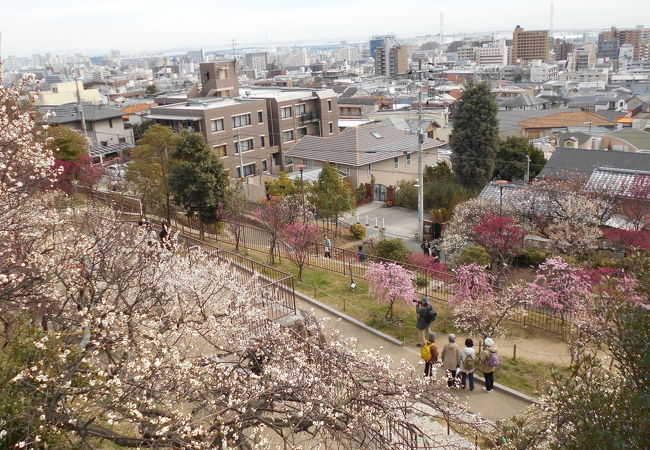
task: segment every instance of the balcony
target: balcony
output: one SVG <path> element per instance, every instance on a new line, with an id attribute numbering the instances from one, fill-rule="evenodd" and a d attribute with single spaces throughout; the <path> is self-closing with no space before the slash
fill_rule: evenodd
<path id="1" fill-rule="evenodd" d="M 301 115 L 299 120 L 301 121 L 299 122 L 307 122 L 321 119 L 319 113 L 315 111 L 310 111 L 312 112 L 307 112 Z"/>

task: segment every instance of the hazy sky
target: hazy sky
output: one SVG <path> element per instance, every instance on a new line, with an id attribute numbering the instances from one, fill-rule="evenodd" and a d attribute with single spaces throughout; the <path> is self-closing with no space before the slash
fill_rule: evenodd
<path id="1" fill-rule="evenodd" d="M 526 29 L 549 28 L 551 2 L 530 0 L 456 0 L 452 2 L 428 0 L 394 0 L 390 1 L 350 0 L 291 1 L 285 0 L 101 0 L 27 0 L 0 0 L 0 30 L 2 34 L 2 55 L 27 55 L 44 52 L 106 54 L 110 48 L 120 49 L 122 53 L 202 46 L 207 49 L 224 48 L 234 38 L 241 47 L 251 43 L 282 42 L 297 44 L 318 40 L 365 39 L 373 34 L 394 33 L 401 37 L 438 33 L 440 12 L 445 14 L 445 33 L 510 30 L 519 24 Z M 554 26 L 556 30 L 571 28 L 607 28 L 613 24 L 621 28 L 635 26 L 645 19 L 650 23 L 650 0 L 629 0 L 620 4 L 610 0 L 555 0 Z"/>

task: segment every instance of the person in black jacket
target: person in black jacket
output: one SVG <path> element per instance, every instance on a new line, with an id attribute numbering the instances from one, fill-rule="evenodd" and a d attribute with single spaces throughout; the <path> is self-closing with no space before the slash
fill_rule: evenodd
<path id="1" fill-rule="evenodd" d="M 416 304 L 416 312 L 418 316 L 416 323 L 417 330 L 420 330 L 420 342 L 418 346 L 424 345 L 430 331 L 430 326 L 437 316 L 437 312 L 433 308 L 426 296 L 423 296 Z"/>

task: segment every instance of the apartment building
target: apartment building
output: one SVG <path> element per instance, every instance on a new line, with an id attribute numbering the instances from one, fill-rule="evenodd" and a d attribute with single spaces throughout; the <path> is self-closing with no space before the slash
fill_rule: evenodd
<path id="1" fill-rule="evenodd" d="M 276 148 L 274 164 L 283 168 L 291 163 L 291 159 L 285 159 L 284 154 L 299 140 L 305 136 L 333 136 L 339 134 L 338 121 L 339 113 L 336 93 L 331 89 L 273 88 L 252 87 L 244 89 L 243 98 L 262 100 L 266 103 L 266 110 L 268 117 L 268 132 L 270 145 Z"/>
<path id="2" fill-rule="evenodd" d="M 408 46 L 404 45 L 398 45 L 392 38 L 385 38 L 383 45 L 377 47 L 374 54 L 375 64 L 375 74 L 380 76 L 395 77 L 399 74 L 407 73 L 409 69 L 408 64 Z"/>
<path id="3" fill-rule="evenodd" d="M 162 125 L 171 127 L 175 131 L 186 129 L 201 133 L 210 147 L 219 155 L 225 167 L 233 177 L 238 178 L 255 175 L 261 172 L 270 172 L 273 165 L 272 155 L 278 150 L 272 146 L 268 134 L 268 124 L 266 104 L 263 100 L 232 98 L 200 97 L 188 99 L 182 103 L 176 103 L 152 108 L 147 118 Z"/>
<path id="4" fill-rule="evenodd" d="M 596 63 L 597 55 L 597 46 L 593 44 L 589 44 L 577 47 L 573 52 L 570 57 L 571 63 L 571 71 L 578 71 L 587 70 L 593 68 Z"/>
<path id="5" fill-rule="evenodd" d="M 221 158 L 233 177 L 247 177 L 267 172 L 272 174 L 287 170 L 292 160 L 284 158 L 284 153 L 303 136 L 333 136 L 339 133 L 337 94 L 331 89 L 318 89 L 247 87 L 240 90 L 234 61 L 220 61 L 201 64 L 201 88 L 194 87 L 188 94 L 167 95 L 163 98 L 156 97 L 156 102 L 164 105 L 152 108 L 147 118 L 176 130 L 189 129 L 202 133 L 207 142 Z"/>
<path id="6" fill-rule="evenodd" d="M 521 26 L 517 25 L 513 33 L 512 63 L 528 61 L 535 59 L 543 60 L 544 62 L 549 60 L 549 30 L 539 30 L 525 31 Z"/>
<path id="7" fill-rule="evenodd" d="M 504 40 L 500 40 L 488 44 L 484 44 L 483 46 L 476 48 L 475 57 L 477 64 L 482 66 L 487 65 L 506 65 L 508 62 L 508 49 Z"/>
<path id="8" fill-rule="evenodd" d="M 265 52 L 257 52 L 253 53 L 247 53 L 245 57 L 245 64 L 248 69 L 252 69 L 260 72 L 262 71 L 266 71 L 268 66 L 268 54 Z"/>
<path id="9" fill-rule="evenodd" d="M 642 57 L 644 52 L 646 43 L 650 42 L 650 28 L 644 28 L 642 25 L 632 29 L 617 29 L 616 27 L 612 27 L 609 31 L 604 32 L 599 35 L 599 40 L 607 40 L 614 40 L 618 41 L 619 45 L 626 44 L 632 45 L 634 49 L 633 56 L 633 60 L 637 61 L 643 59 Z"/>

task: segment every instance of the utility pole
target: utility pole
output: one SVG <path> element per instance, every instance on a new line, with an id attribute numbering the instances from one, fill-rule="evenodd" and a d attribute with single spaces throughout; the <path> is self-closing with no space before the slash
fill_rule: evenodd
<path id="1" fill-rule="evenodd" d="M 247 185 L 247 182 L 245 179 L 244 170 L 243 157 L 242 152 L 243 154 L 243 150 L 241 146 L 240 133 L 238 129 L 237 131 L 237 147 L 239 155 L 240 161 L 240 180 L 242 184 L 242 191 L 243 189 L 245 195 L 245 199 L 248 200 L 248 191 L 247 187 L 244 187 L 245 180 L 246 181 Z"/>
<path id="2" fill-rule="evenodd" d="M 75 80 L 76 93 L 77 101 L 77 105 L 80 112 L 81 118 L 81 124 L 83 135 L 87 138 L 88 138 L 87 129 L 85 119 L 85 115 L 84 113 L 82 104 L 78 85 L 79 77 L 76 77 Z"/>
<path id="3" fill-rule="evenodd" d="M 530 177 L 530 156 L 528 155 L 526 155 L 527 163 L 527 167 L 524 179 L 525 183 L 529 183 Z"/>
<path id="4" fill-rule="evenodd" d="M 424 208 L 423 210 L 424 183 L 423 179 L 424 165 L 423 150 L 424 136 L 423 132 L 422 95 L 422 78 L 421 63 L 420 61 L 419 81 L 415 85 L 418 90 L 418 128 L 417 132 L 418 138 L 418 216 L 418 240 L 421 241 L 424 239 L 423 232 Z"/>

